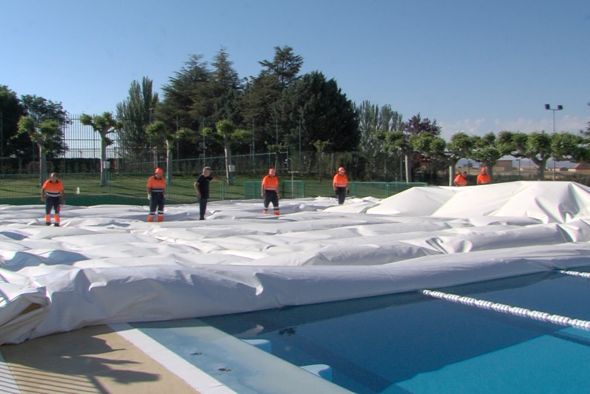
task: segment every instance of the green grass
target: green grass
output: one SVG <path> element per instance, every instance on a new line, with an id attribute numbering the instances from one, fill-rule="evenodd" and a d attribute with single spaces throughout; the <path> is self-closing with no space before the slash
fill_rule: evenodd
<path id="1" fill-rule="evenodd" d="M 93 174 L 67 174 L 61 178 L 64 183 L 67 205 L 125 204 L 145 204 L 147 200 L 146 185 L 147 178 L 146 174 L 136 175 L 113 175 L 104 187 L 100 187 L 98 176 Z M 7 176 L 0 176 L 0 204 L 35 204 L 40 203 L 40 187 L 37 176 Z M 236 177 L 231 185 L 227 184 L 224 179 L 219 178 L 211 182 L 210 187 L 211 200 L 230 200 L 250 198 L 258 198 L 258 185 L 261 180 L 250 177 Z M 172 182 L 167 188 L 167 202 L 171 204 L 180 203 L 193 203 L 197 201 L 193 185 L 195 178 L 191 176 L 175 176 Z M 381 182 L 364 182 L 351 184 L 351 194 L 357 197 L 372 196 L 380 198 L 387 197 L 401 190 Z M 304 197 L 333 196 L 331 181 L 328 177 L 321 180 L 315 179 L 295 179 L 298 183 L 298 187 L 303 187 Z M 290 178 L 281 177 L 281 192 L 282 198 L 292 198 Z M 294 197 L 301 197 L 301 189 L 294 188 Z M 246 193 L 244 183 L 248 183 L 248 195 Z"/>

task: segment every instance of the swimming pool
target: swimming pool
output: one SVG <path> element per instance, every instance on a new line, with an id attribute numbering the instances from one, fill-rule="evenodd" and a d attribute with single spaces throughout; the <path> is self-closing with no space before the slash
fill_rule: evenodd
<path id="1" fill-rule="evenodd" d="M 362 393 L 430 392 L 445 393 L 468 392 L 535 392 L 580 392 L 590 389 L 590 333 L 581 329 L 569 328 L 429 298 L 417 292 L 388 296 L 208 318 L 202 320 L 241 339 L 259 338 L 271 341 L 273 354 L 296 365 L 329 364 L 333 372 L 333 382 L 351 391 Z M 590 281 L 557 273 L 546 273 L 443 289 L 451 293 L 589 320 Z"/>
<path id="2" fill-rule="evenodd" d="M 386 296 L 205 318 L 133 325 L 236 392 L 338 392 L 337 387 L 360 393 L 498 393 L 581 392 L 590 389 L 590 332 L 432 298 L 419 291 Z M 453 294 L 567 316 L 590 321 L 590 308 L 587 301 L 590 295 L 590 279 L 549 272 L 438 290 Z M 331 369 L 331 381 L 338 386 L 331 385 L 294 366 L 303 366 L 327 363 Z M 266 353 L 240 340 L 262 340 Z"/>

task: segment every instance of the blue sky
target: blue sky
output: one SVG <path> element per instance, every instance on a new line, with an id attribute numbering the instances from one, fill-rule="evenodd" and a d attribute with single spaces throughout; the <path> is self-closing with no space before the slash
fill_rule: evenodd
<path id="1" fill-rule="evenodd" d="M 552 112 L 544 110 L 544 104 L 563 105 L 565 110 L 556 113 L 556 130 L 576 131 L 586 128 L 590 115 L 590 2 L 583 0 L 546 1 L 542 0 L 353 0 L 219 0 L 215 1 L 159 0 L 52 0 L 0 0 L 0 55 L 0 84 L 6 85 L 19 95 L 34 94 L 62 103 L 70 114 L 115 111 L 116 104 L 124 100 L 131 82 L 146 76 L 152 79 L 158 91 L 192 54 L 201 54 L 210 62 L 221 47 L 225 48 L 241 78 L 256 75 L 260 70 L 259 61 L 273 58 L 275 46 L 290 46 L 304 58 L 303 72 L 319 70 L 336 81 L 348 98 L 357 103 L 367 100 L 380 105 L 389 104 L 406 119 L 417 113 L 439 122 L 446 138 L 458 131 L 479 134 L 509 130 L 529 131 L 552 130 Z"/>

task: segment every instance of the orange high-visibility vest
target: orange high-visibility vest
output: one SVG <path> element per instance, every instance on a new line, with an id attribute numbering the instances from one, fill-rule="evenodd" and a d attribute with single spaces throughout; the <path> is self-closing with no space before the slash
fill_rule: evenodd
<path id="1" fill-rule="evenodd" d="M 263 178 L 262 183 L 262 188 L 263 190 L 267 190 L 278 191 L 279 183 L 278 177 L 276 176 L 267 175 Z"/>
<path id="2" fill-rule="evenodd" d="M 455 178 L 454 180 L 454 184 L 457 186 L 466 186 L 467 184 L 467 180 L 463 174 L 459 173 Z"/>
<path id="3" fill-rule="evenodd" d="M 63 183 L 59 180 L 56 180 L 56 182 L 51 182 L 51 180 L 46 180 L 43 185 L 42 189 L 45 193 L 46 196 L 51 197 L 59 197 L 64 191 Z"/>
<path id="4" fill-rule="evenodd" d="M 333 178 L 333 187 L 344 187 L 344 188 L 348 187 L 348 179 L 347 175 L 343 175 L 338 173 L 336 173 Z"/>
<path id="5" fill-rule="evenodd" d="M 146 186 L 149 192 L 164 192 L 166 188 L 166 182 L 164 178 L 157 179 L 155 176 L 150 176 L 148 179 L 147 184 Z"/>
<path id="6" fill-rule="evenodd" d="M 487 184 L 491 183 L 491 178 L 489 174 L 483 174 L 479 173 L 477 177 L 477 183 L 478 185 L 483 184 Z"/>

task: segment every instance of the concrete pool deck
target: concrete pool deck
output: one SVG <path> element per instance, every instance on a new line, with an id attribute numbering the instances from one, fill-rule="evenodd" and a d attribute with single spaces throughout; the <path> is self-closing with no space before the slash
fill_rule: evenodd
<path id="1" fill-rule="evenodd" d="M 183 393 L 194 393 L 198 391 L 172 372 L 149 356 L 111 328 L 105 325 L 88 327 L 74 331 L 35 339 L 18 345 L 5 345 L 0 348 L 0 352 L 11 376 L 6 376 L 6 368 L 1 373 L 0 391 L 7 393 L 15 392 L 26 393 L 54 392 L 67 393 L 160 393 L 164 392 Z"/>
<path id="2" fill-rule="evenodd" d="M 47 392 L 72 393 L 203 393 L 222 394 L 239 392 L 250 393 L 264 392 L 281 393 L 315 392 L 330 393 L 340 393 L 348 391 L 320 377 L 319 365 L 305 366 L 301 368 L 274 356 L 256 346 L 225 333 L 197 319 L 130 324 L 117 324 L 86 327 L 79 330 L 37 338 L 17 345 L 4 345 L 0 347 L 0 393 L 43 393 Z"/>

